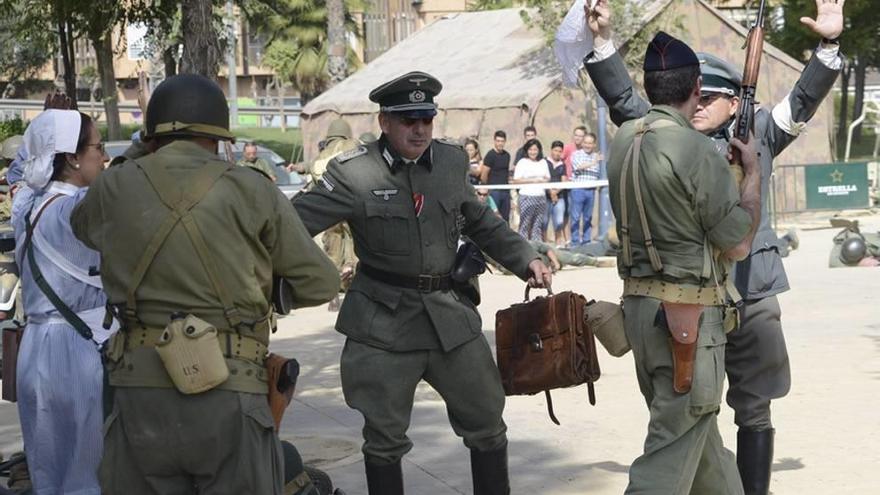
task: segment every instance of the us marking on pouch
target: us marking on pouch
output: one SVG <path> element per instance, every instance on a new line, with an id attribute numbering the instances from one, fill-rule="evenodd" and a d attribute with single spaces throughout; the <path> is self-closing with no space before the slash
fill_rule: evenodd
<path id="1" fill-rule="evenodd" d="M 376 197 L 381 197 L 387 202 L 392 196 L 396 196 L 399 192 L 399 189 L 381 189 L 377 190 L 373 190 L 372 192 Z"/>

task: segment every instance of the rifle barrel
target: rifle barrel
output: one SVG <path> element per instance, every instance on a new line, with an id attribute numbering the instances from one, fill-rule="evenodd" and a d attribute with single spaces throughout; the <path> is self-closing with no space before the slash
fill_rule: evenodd
<path id="1" fill-rule="evenodd" d="M 766 0 L 761 0 L 760 6 L 758 11 L 758 15 L 755 22 L 755 27 L 763 27 L 765 15 L 765 8 Z"/>

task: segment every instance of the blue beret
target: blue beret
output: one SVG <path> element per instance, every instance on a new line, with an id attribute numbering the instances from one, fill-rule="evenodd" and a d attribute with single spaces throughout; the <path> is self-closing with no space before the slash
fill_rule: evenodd
<path id="1" fill-rule="evenodd" d="M 646 52 L 643 68 L 645 72 L 662 71 L 691 66 L 699 66 L 700 62 L 693 50 L 685 43 L 661 31 L 654 38 L 648 45 Z"/>

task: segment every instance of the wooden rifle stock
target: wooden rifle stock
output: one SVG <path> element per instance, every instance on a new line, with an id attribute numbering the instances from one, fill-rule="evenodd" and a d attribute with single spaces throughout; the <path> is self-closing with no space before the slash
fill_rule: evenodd
<path id="1" fill-rule="evenodd" d="M 762 0 L 760 5 L 755 23 L 750 30 L 745 48 L 747 52 L 741 89 L 739 107 L 736 118 L 733 136 L 745 143 L 749 143 L 750 135 L 754 129 L 754 121 L 757 85 L 760 72 L 761 58 L 763 54 L 765 5 L 766 0 Z M 739 185 L 744 175 L 738 150 L 734 148 L 731 169 Z"/>

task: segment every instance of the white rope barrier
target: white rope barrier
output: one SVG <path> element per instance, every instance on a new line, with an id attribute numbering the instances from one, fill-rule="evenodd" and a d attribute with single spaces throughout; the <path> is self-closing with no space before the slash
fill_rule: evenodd
<path id="1" fill-rule="evenodd" d="M 494 185 L 475 185 L 474 189 L 503 190 L 513 190 L 525 187 L 539 187 L 542 189 L 595 189 L 608 186 L 608 180 L 591 180 L 587 181 L 573 181 L 561 182 L 539 183 L 502 184 Z"/>

